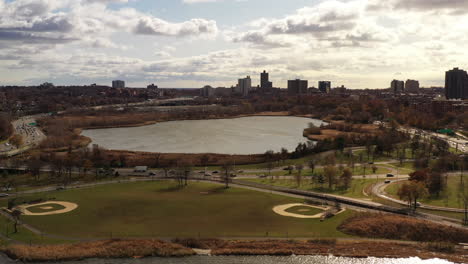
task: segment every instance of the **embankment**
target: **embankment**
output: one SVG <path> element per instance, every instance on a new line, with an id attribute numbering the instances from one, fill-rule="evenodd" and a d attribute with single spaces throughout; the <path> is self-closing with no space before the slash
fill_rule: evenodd
<path id="1" fill-rule="evenodd" d="M 4 253 L 11 258 L 15 260 L 28 261 L 58 261 L 77 260 L 91 258 L 123 258 L 146 257 L 178 257 L 194 255 L 194 251 L 178 244 L 156 240 L 103 240 L 105 241 L 88 242 L 75 244 L 53 245 L 36 246 L 20 245 L 10 245 L 3 249 Z"/>

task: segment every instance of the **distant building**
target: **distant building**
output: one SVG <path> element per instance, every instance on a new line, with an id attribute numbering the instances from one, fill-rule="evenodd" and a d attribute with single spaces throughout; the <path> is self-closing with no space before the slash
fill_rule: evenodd
<path id="1" fill-rule="evenodd" d="M 115 80 L 113 81 L 112 82 L 112 87 L 118 89 L 120 88 L 121 89 L 125 88 L 125 82 L 121 80 Z"/>
<path id="2" fill-rule="evenodd" d="M 331 82 L 329 81 L 319 81 L 318 87 L 321 92 L 324 93 L 330 93 L 331 89 Z"/>
<path id="3" fill-rule="evenodd" d="M 468 75 L 466 71 L 457 68 L 453 68 L 455 69 L 446 72 L 446 76 L 445 93 L 447 99 L 468 99 Z"/>
<path id="4" fill-rule="evenodd" d="M 405 89 L 404 87 L 405 92 L 414 93 L 418 93 L 419 91 L 420 86 L 419 81 L 415 80 L 407 80 L 405 84 Z"/>
<path id="5" fill-rule="evenodd" d="M 260 77 L 261 77 L 261 81 L 260 88 L 264 90 L 269 90 L 273 88 L 273 86 L 272 82 L 269 81 L 269 73 L 268 73 L 264 70 Z"/>
<path id="6" fill-rule="evenodd" d="M 393 91 L 395 93 L 400 93 L 404 92 L 404 88 L 405 84 L 404 81 L 394 80 L 391 83 L 391 91 Z"/>
<path id="7" fill-rule="evenodd" d="M 232 88 L 218 87 L 216 89 L 215 87 L 215 92 L 214 92 L 216 96 L 224 97 L 228 97 L 232 95 L 233 90 Z"/>
<path id="8" fill-rule="evenodd" d="M 200 89 L 200 96 L 205 97 L 213 97 L 215 94 L 215 89 L 212 87 L 208 85 Z"/>
<path id="9" fill-rule="evenodd" d="M 308 86 L 308 82 L 307 80 L 303 80 L 298 79 L 294 80 L 289 80 L 288 83 L 288 93 L 293 94 L 307 94 Z"/>
<path id="10" fill-rule="evenodd" d="M 252 84 L 250 76 L 247 76 L 246 78 L 238 80 L 238 84 L 236 87 L 236 93 L 246 96 L 249 94 L 252 89 Z"/>

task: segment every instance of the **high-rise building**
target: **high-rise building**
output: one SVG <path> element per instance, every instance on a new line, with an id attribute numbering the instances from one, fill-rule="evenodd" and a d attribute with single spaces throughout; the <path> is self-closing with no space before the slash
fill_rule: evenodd
<path id="1" fill-rule="evenodd" d="M 466 71 L 457 68 L 453 68 L 455 69 L 446 72 L 446 78 L 445 91 L 447 99 L 468 99 L 468 75 Z"/>
<path id="2" fill-rule="evenodd" d="M 330 93 L 331 89 L 331 82 L 329 81 L 319 81 L 318 85 L 319 90 L 323 93 Z"/>
<path id="3" fill-rule="evenodd" d="M 246 96 L 249 94 L 252 89 L 251 80 L 250 76 L 245 77 L 247 78 L 240 79 L 238 80 L 238 84 L 236 87 L 236 93 Z"/>
<path id="4" fill-rule="evenodd" d="M 391 90 L 395 93 L 400 93 L 404 92 L 404 88 L 405 84 L 404 81 L 394 80 L 391 83 Z"/>
<path id="5" fill-rule="evenodd" d="M 420 92 L 419 91 L 420 86 L 419 81 L 415 80 L 410 80 L 408 79 L 405 84 L 405 89 L 404 87 L 405 92 L 414 93 Z"/>
<path id="6" fill-rule="evenodd" d="M 112 87 L 115 88 L 121 88 L 121 89 L 125 88 L 125 82 L 121 80 L 115 80 L 113 81 L 112 82 Z"/>
<path id="7" fill-rule="evenodd" d="M 298 79 L 294 80 L 288 80 L 288 93 L 293 94 L 306 94 L 307 92 L 308 86 L 308 82 L 307 80 L 303 80 Z"/>
<path id="8" fill-rule="evenodd" d="M 200 89 L 200 96 L 205 97 L 211 97 L 215 95 L 215 89 L 212 87 L 208 85 Z"/>
<path id="9" fill-rule="evenodd" d="M 268 73 L 264 70 L 260 77 L 261 81 L 260 88 L 263 90 L 269 90 L 273 88 L 272 82 L 269 81 L 269 73 Z"/>

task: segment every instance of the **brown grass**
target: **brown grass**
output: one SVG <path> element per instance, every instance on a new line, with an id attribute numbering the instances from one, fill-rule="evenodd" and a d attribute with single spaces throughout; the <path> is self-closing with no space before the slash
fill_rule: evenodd
<path id="1" fill-rule="evenodd" d="M 106 240 L 104 241 L 88 242 L 76 244 L 54 245 L 37 246 L 17 245 L 8 246 L 4 251 L 11 258 L 24 261 L 57 261 L 76 260 L 90 258 L 121 258 L 144 257 L 154 256 L 163 257 L 174 257 L 189 256 L 195 254 L 193 250 L 177 244 L 155 240 Z"/>
<path id="2" fill-rule="evenodd" d="M 307 241 L 279 240 L 266 240 L 264 241 L 228 241 L 223 245 L 216 248 L 212 248 L 212 255 L 293 255 L 331 255 L 343 257 L 355 257 L 360 258 L 364 257 L 395 258 L 407 258 L 416 256 L 424 259 L 437 258 L 446 259 L 454 262 L 465 263 L 468 261 L 468 256 L 464 254 L 462 250 L 458 249 L 449 253 L 431 249 L 423 244 L 383 241 L 345 241 L 311 240 Z"/>
<path id="3" fill-rule="evenodd" d="M 468 230 L 466 229 L 452 227 L 444 225 L 436 224 L 426 221 L 402 216 L 385 214 L 378 214 L 364 213 L 353 216 L 344 221 L 339 228 L 342 232 L 349 234 L 365 237 L 391 239 L 416 241 L 427 242 L 448 242 L 457 243 L 468 242 Z"/>

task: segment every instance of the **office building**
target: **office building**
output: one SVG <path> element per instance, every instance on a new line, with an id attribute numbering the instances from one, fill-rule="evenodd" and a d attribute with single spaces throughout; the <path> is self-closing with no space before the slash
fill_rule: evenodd
<path id="1" fill-rule="evenodd" d="M 116 80 L 112 81 L 112 87 L 114 88 L 121 89 L 125 88 L 125 82 L 121 80 Z"/>
<path id="2" fill-rule="evenodd" d="M 246 78 L 238 80 L 238 84 L 236 87 L 236 93 L 241 95 L 246 96 L 249 94 L 252 89 L 252 85 L 250 76 L 247 76 Z"/>
<path id="3" fill-rule="evenodd" d="M 419 81 L 415 80 L 407 80 L 405 84 L 405 89 L 404 87 L 405 92 L 412 93 L 418 93 L 419 91 L 420 86 Z"/>
<path id="4" fill-rule="evenodd" d="M 293 94 L 306 94 L 308 89 L 308 82 L 307 80 L 303 80 L 298 79 L 294 80 L 289 80 L 288 83 L 288 93 Z"/>
<path id="5" fill-rule="evenodd" d="M 457 68 L 453 68 L 455 69 L 446 72 L 446 76 L 445 93 L 447 99 L 468 99 L 468 75 L 466 71 Z"/>
<path id="6" fill-rule="evenodd" d="M 200 96 L 205 97 L 213 97 L 215 94 L 215 89 L 212 87 L 208 85 L 200 89 Z"/>
<path id="7" fill-rule="evenodd" d="M 320 92 L 321 91 L 323 93 L 330 93 L 331 89 L 331 82 L 329 81 L 319 81 L 318 87 Z"/>
<path id="8" fill-rule="evenodd" d="M 404 81 L 394 80 L 391 83 L 391 91 L 393 91 L 395 93 L 400 93 L 404 92 L 404 88 L 405 84 Z"/>
<path id="9" fill-rule="evenodd" d="M 261 81 L 260 88 L 263 90 L 271 90 L 273 87 L 272 82 L 269 81 L 269 73 L 268 73 L 264 70 L 260 77 L 261 77 Z"/>

